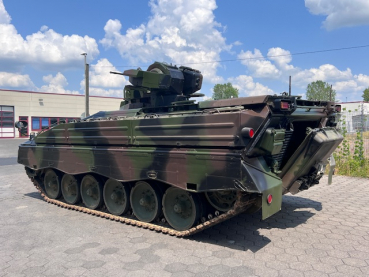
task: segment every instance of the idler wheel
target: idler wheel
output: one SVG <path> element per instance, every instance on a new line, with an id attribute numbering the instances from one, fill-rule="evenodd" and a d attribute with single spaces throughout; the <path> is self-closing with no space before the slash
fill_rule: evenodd
<path id="1" fill-rule="evenodd" d="M 162 193 L 160 189 L 157 185 L 153 184 L 149 184 L 143 181 L 139 181 L 134 186 L 131 191 L 130 200 L 132 208 L 134 214 L 140 221 L 147 222 L 152 222 L 160 216 L 162 209 Z"/>
<path id="2" fill-rule="evenodd" d="M 101 182 L 91 175 L 86 175 L 82 180 L 80 189 L 82 200 L 86 207 L 90 209 L 96 209 L 102 205 L 103 201 L 103 188 Z"/>
<path id="3" fill-rule="evenodd" d="M 199 220 L 201 213 L 200 205 L 200 201 L 198 195 L 194 194 L 178 188 L 171 187 L 165 192 L 163 199 L 163 209 L 164 215 L 168 223 L 176 230 L 181 231 L 189 229 Z"/>
<path id="4" fill-rule="evenodd" d="M 45 191 L 48 197 L 52 199 L 58 199 L 61 195 L 60 176 L 52 169 L 48 169 L 45 174 L 44 179 L 44 183 Z"/>
<path id="5" fill-rule="evenodd" d="M 213 207 L 217 210 L 224 212 L 226 212 L 233 208 L 234 204 L 236 201 L 237 196 L 237 192 L 234 190 L 224 190 L 220 191 L 214 191 L 206 192 L 205 195 L 208 201 L 211 205 Z"/>
<path id="6" fill-rule="evenodd" d="M 81 196 L 79 184 L 77 179 L 73 176 L 65 173 L 61 181 L 61 189 L 64 199 L 68 204 L 72 204 L 72 205 L 76 204 L 80 202 Z"/>
<path id="7" fill-rule="evenodd" d="M 129 196 L 130 190 L 128 185 L 124 185 L 120 182 L 113 179 L 108 179 L 104 186 L 103 194 L 104 202 L 107 208 L 111 214 L 116 215 L 120 215 L 126 213 L 130 207 L 130 203 Z"/>

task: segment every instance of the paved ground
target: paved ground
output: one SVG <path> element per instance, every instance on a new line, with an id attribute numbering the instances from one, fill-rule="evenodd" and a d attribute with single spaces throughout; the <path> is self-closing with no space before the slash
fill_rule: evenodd
<path id="1" fill-rule="evenodd" d="M 15 164 L 15 159 L 8 159 L 15 156 L 16 146 L 22 140 L 0 140 L 0 276 L 181 276 L 307 276 L 367 276 L 369 271 L 369 179 L 352 178 L 335 176 L 333 185 L 328 186 L 324 178 L 322 184 L 296 196 L 284 196 L 283 201 L 283 210 L 265 221 L 260 221 L 260 214 L 250 215 L 242 214 L 231 220 L 186 239 L 180 239 L 77 212 L 60 208 L 43 201 L 25 175 L 22 166 Z"/>

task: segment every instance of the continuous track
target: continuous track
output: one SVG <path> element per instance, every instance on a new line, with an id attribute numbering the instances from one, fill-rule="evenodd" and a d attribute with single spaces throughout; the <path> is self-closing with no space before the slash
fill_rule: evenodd
<path id="1" fill-rule="evenodd" d="M 46 194 L 42 186 L 41 180 L 37 177 L 29 177 L 38 191 L 39 191 L 44 200 L 49 203 L 54 204 L 63 208 L 75 210 L 81 212 L 86 213 L 105 218 L 130 225 L 136 226 L 174 236 L 181 237 L 189 236 L 222 222 L 235 216 L 240 213 L 244 212 L 254 201 L 253 199 L 250 199 L 249 195 L 245 194 L 240 191 L 237 194 L 237 198 L 233 208 L 227 212 L 213 218 L 187 230 L 183 231 L 179 231 L 163 226 L 157 224 L 151 223 L 142 222 L 136 219 L 127 217 L 120 216 L 116 216 L 106 212 L 102 211 L 94 210 L 81 206 L 68 204 L 60 200 L 50 199 Z"/>

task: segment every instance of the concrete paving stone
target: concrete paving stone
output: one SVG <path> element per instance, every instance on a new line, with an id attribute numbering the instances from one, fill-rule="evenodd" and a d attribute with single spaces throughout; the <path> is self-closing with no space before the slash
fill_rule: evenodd
<path id="1" fill-rule="evenodd" d="M 183 257 L 180 257 L 181 264 L 182 263 L 190 266 L 199 262 L 200 258 L 199 258 L 195 256 L 187 256 Z"/>
<path id="2" fill-rule="evenodd" d="M 227 258 L 232 256 L 232 252 L 225 250 L 220 250 L 218 251 L 214 251 L 213 254 L 215 257 L 221 258 L 224 259 L 222 258 Z"/>
<path id="3" fill-rule="evenodd" d="M 325 237 L 329 239 L 338 241 L 338 245 L 339 244 L 339 240 L 341 240 L 345 239 L 344 235 L 343 235 L 332 233 L 333 234 L 328 234 L 324 235 L 327 236 Z"/>
<path id="4" fill-rule="evenodd" d="M 45 267 L 43 266 L 36 266 L 32 267 L 27 267 L 27 269 L 23 270 L 22 273 L 28 276 L 38 276 L 42 275 L 44 271 L 46 271 Z"/>
<path id="5" fill-rule="evenodd" d="M 355 258 L 361 259 L 364 260 L 369 260 L 369 253 L 360 251 L 349 251 L 348 253 L 350 257 Z"/>
<path id="6" fill-rule="evenodd" d="M 210 266 L 214 265 L 221 264 L 221 259 L 213 256 L 209 256 L 211 257 L 205 257 L 201 258 L 200 263 L 204 264 L 205 265 Z"/>
<path id="7" fill-rule="evenodd" d="M 215 275 L 222 276 L 226 276 L 230 274 L 231 273 L 231 269 L 230 267 L 225 265 L 220 264 L 218 265 L 209 266 L 208 268 L 208 272 L 213 273 Z"/>
<path id="8" fill-rule="evenodd" d="M 361 275 L 350 274 L 337 272 L 335 273 L 329 274 L 329 277 L 356 277 Z M 364 274 L 363 276 L 365 276 Z"/>
<path id="9" fill-rule="evenodd" d="M 162 271 L 165 267 L 166 265 L 163 263 L 159 262 L 155 262 L 153 263 L 145 263 L 144 267 L 142 268 L 145 270 L 150 271 L 148 272 L 158 271 Z"/>
<path id="10" fill-rule="evenodd" d="M 258 269 L 262 268 L 267 269 L 267 268 L 264 261 L 259 260 L 255 259 L 253 260 L 243 260 L 243 266 L 246 266 L 252 268 L 260 268 Z"/>
<path id="11" fill-rule="evenodd" d="M 314 256 L 316 255 L 311 255 L 305 254 L 307 255 L 303 255 L 297 256 L 297 260 L 301 262 L 307 262 L 311 264 L 315 263 L 319 263 L 320 262 L 319 257 Z"/>
<path id="12" fill-rule="evenodd" d="M 313 269 L 311 264 L 304 262 L 292 262 L 294 263 L 289 263 L 289 267 L 292 269 L 301 271 L 305 272 L 306 271 L 311 271 Z"/>
<path id="13" fill-rule="evenodd" d="M 307 255 L 310 255 L 318 258 L 322 257 L 326 257 L 327 255 L 327 251 L 322 250 L 314 248 L 312 249 L 306 249 L 305 251 Z"/>
<path id="14" fill-rule="evenodd" d="M 178 262 L 174 263 L 172 263 L 168 265 L 165 266 L 164 270 L 170 272 L 174 273 L 175 272 L 184 271 L 186 270 L 188 266 L 185 264 Z"/>
<path id="15" fill-rule="evenodd" d="M 153 277 L 171 277 L 172 275 L 172 273 L 163 271 L 149 271 L 148 270 L 149 274 L 148 276 Z"/>
<path id="16" fill-rule="evenodd" d="M 100 251 L 99 250 L 99 254 L 104 255 L 109 255 L 117 253 L 119 250 L 119 248 L 113 247 L 109 248 L 105 248 Z"/>
<path id="17" fill-rule="evenodd" d="M 369 247 L 365 245 L 366 246 L 362 245 L 357 245 L 359 246 L 354 246 L 354 248 L 355 250 L 364 252 L 369 253 Z"/>
<path id="18" fill-rule="evenodd" d="M 70 268 L 64 271 L 63 274 L 66 276 L 82 276 L 87 270 L 86 268 L 80 267 L 76 267 L 74 268 Z"/>
<path id="19" fill-rule="evenodd" d="M 240 266 L 236 267 L 232 267 L 231 269 L 231 273 L 230 276 L 250 276 L 254 274 L 254 270 L 251 268 L 244 266 Z"/>
<path id="20" fill-rule="evenodd" d="M 296 255 L 286 254 L 278 254 L 280 255 L 276 255 L 276 259 L 279 261 L 284 262 L 293 262 L 298 261 L 298 257 L 305 256 L 307 255 L 294 256 Z"/>
<path id="21" fill-rule="evenodd" d="M 305 249 L 297 248 L 286 248 L 285 251 L 286 254 L 288 254 L 296 256 L 302 255 L 306 254 L 306 250 Z"/>
<path id="22" fill-rule="evenodd" d="M 337 272 L 337 270 L 335 266 L 328 264 L 320 263 L 316 263 L 318 264 L 312 264 L 312 265 L 314 269 L 314 270 L 319 271 L 324 273 L 329 274 L 336 272 Z"/>
<path id="23" fill-rule="evenodd" d="M 303 272 L 298 271 L 293 269 L 284 269 L 279 271 L 280 276 L 289 277 L 289 276 L 294 277 L 302 277 L 304 276 Z"/>
<path id="24" fill-rule="evenodd" d="M 358 258 L 343 258 L 342 260 L 344 264 L 358 268 L 356 267 L 363 267 L 368 265 L 366 261 Z"/>
<path id="25" fill-rule="evenodd" d="M 278 261 L 267 261 L 266 263 L 266 267 L 277 270 L 288 269 L 289 267 L 288 263 L 286 263 Z"/>
<path id="26" fill-rule="evenodd" d="M 145 270 L 137 270 L 129 272 L 126 276 L 129 277 L 145 277 L 149 276 L 150 272 L 149 272 Z"/>
<path id="27" fill-rule="evenodd" d="M 333 248 L 336 250 L 339 250 L 344 252 L 353 251 L 357 249 L 353 246 L 348 243 L 350 242 L 340 240 L 340 244 L 334 245 L 333 244 Z M 346 244 L 347 243 L 349 244 Z"/>
<path id="28" fill-rule="evenodd" d="M 85 261 L 82 265 L 82 267 L 87 269 L 98 268 L 102 267 L 105 263 L 104 261 L 100 260 L 95 260 L 91 261 Z"/>
<path id="29" fill-rule="evenodd" d="M 307 270 L 309 271 L 304 271 L 304 273 L 303 271 L 304 277 L 329 277 L 330 275 L 317 271 L 311 270 Z"/>
<path id="30" fill-rule="evenodd" d="M 222 266 L 223 265 L 225 265 L 231 267 L 241 266 L 243 265 L 243 261 L 239 259 L 234 258 L 236 257 L 232 257 L 230 258 L 225 258 L 221 259 Z"/>
<path id="31" fill-rule="evenodd" d="M 213 273 L 207 272 L 199 272 L 201 273 L 196 273 L 192 276 L 199 277 L 213 277 L 214 275 Z"/>
<path id="32" fill-rule="evenodd" d="M 301 238 L 297 237 L 286 236 L 281 238 L 283 242 L 297 243 L 301 242 Z"/>
<path id="33" fill-rule="evenodd" d="M 207 272 L 208 270 L 208 266 L 205 265 L 200 263 L 195 263 L 197 264 L 193 264 L 187 267 L 187 271 L 194 273 Z"/>
<path id="34" fill-rule="evenodd" d="M 255 274 L 257 276 L 262 276 L 275 277 L 280 276 L 279 271 L 277 270 L 272 269 L 263 267 L 264 268 L 254 268 L 253 273 L 251 271 L 251 274 Z"/>
<path id="35" fill-rule="evenodd" d="M 358 276 L 360 276 L 362 274 L 362 270 L 361 272 L 360 268 L 344 264 L 345 265 L 340 265 L 336 266 L 337 271 L 341 273 L 348 274 L 352 274 Z"/>
<path id="36" fill-rule="evenodd" d="M 268 245 L 263 248 L 264 249 L 262 249 L 258 251 L 263 251 L 265 253 L 274 254 L 272 255 L 277 255 L 285 253 L 285 249 L 274 247 L 272 246 L 274 245 L 269 244 Z"/>
<path id="37" fill-rule="evenodd" d="M 5 274 L 4 277 L 27 277 L 25 276 L 27 275 L 18 273 L 14 273 L 12 274 Z"/>
<path id="38" fill-rule="evenodd" d="M 255 252 L 255 259 L 267 262 L 268 261 L 275 261 L 276 259 L 276 255 L 268 253 L 257 252 L 256 254 Z"/>
<path id="39" fill-rule="evenodd" d="M 326 185 L 327 178 L 323 177 L 323 183 L 295 196 L 289 195 L 283 196 L 283 208 L 279 213 L 264 221 L 260 220 L 261 212 L 254 215 L 241 214 L 229 221 L 185 239 L 177 238 L 65 209 L 43 202 L 25 174 L 21 165 L 0 166 L 0 202 L 2 206 L 0 210 L 0 268 L 4 261 L 8 267 L 2 270 L 0 275 L 21 276 L 33 266 L 35 273 L 38 266 L 46 269 L 38 275 L 53 276 L 170 276 L 174 274 L 182 275 L 214 276 L 213 272 L 221 276 L 307 276 L 367 276 L 369 264 L 369 210 L 366 206 L 369 193 L 369 179 L 335 176 L 333 186 Z M 99 260 L 100 267 L 85 268 L 81 265 L 88 266 Z M 173 266 L 172 273 L 165 268 Z M 184 268 L 175 268 L 178 263 Z"/>

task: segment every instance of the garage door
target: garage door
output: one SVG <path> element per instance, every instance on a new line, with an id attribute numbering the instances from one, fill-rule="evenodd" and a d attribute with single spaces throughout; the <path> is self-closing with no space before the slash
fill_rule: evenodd
<path id="1" fill-rule="evenodd" d="M 1 106 L 0 104 L 0 138 L 13 138 L 15 137 L 14 118 L 14 107 L 12 106 Z"/>

